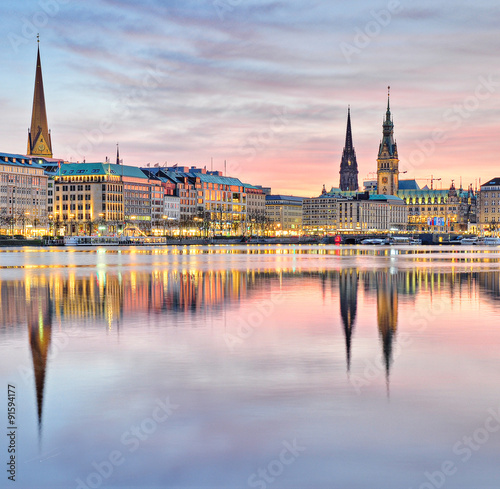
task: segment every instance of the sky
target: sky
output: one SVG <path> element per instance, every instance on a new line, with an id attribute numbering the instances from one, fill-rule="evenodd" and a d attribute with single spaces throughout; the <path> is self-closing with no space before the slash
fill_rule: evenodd
<path id="1" fill-rule="evenodd" d="M 315 197 L 325 188 L 337 187 L 349 104 L 360 180 L 373 179 L 387 101 L 387 87 L 391 85 L 391 105 L 400 160 L 401 178 L 416 178 L 423 187 L 433 175 L 435 188 L 449 188 L 452 181 L 475 185 L 498 176 L 498 155 L 500 147 L 500 35 L 500 6 L 496 0 L 463 1 L 358 0 L 354 2 L 302 0 L 87 0 L 3 0 L 0 19 L 0 59 L 3 66 L 0 129 L 0 152 L 25 154 L 31 115 L 38 32 L 40 41 L 46 103 L 54 156 L 69 161 L 103 161 L 106 157 L 115 158 L 117 142 L 124 164 L 143 166 L 151 164 L 205 167 L 225 171 L 247 183 L 271 187 L 273 192 Z"/>

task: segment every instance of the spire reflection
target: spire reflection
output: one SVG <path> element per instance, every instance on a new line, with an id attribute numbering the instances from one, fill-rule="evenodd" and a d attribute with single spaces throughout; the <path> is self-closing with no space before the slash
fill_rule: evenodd
<path id="1" fill-rule="evenodd" d="M 44 393 L 48 359 L 52 334 L 52 313 L 49 286 L 44 277 L 26 281 L 25 298 L 28 332 L 33 365 L 35 383 L 38 423 L 39 441 L 41 440 L 42 430 Z"/>
<path id="2" fill-rule="evenodd" d="M 382 342 L 386 379 L 387 393 L 389 397 L 389 386 L 390 368 L 393 361 L 393 343 L 396 335 L 398 320 L 398 300 L 397 275 L 389 272 L 377 272 L 377 320 L 379 332 Z"/>
<path id="3" fill-rule="evenodd" d="M 340 310 L 345 338 L 346 346 L 346 354 L 347 372 L 350 372 L 351 362 L 351 344 L 357 309 L 358 281 L 357 269 L 347 269 L 340 272 L 339 280 L 340 294 Z"/>

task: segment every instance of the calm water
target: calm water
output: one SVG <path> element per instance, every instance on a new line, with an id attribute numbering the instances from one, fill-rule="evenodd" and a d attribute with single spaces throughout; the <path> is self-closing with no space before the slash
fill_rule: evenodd
<path id="1" fill-rule="evenodd" d="M 303 489 L 342 488 L 427 489 L 435 487 L 473 489 L 500 488 L 500 251 L 464 247 L 400 248 L 305 246 L 230 247 L 0 250 L 0 365 L 2 417 L 6 421 L 7 383 L 16 385 L 17 420 L 17 477 L 14 485 L 3 470 L 1 487 L 33 488 L 242 488 Z M 8 438 L 1 436 L 2 467 L 6 465 Z"/>

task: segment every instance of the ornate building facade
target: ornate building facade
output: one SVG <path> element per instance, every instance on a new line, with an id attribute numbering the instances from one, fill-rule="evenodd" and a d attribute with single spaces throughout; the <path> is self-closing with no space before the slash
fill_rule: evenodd
<path id="1" fill-rule="evenodd" d="M 390 106 L 390 97 L 388 94 L 388 102 L 387 106 L 386 117 L 383 123 L 383 138 L 380 144 L 377 162 L 377 193 L 385 195 L 397 195 L 398 190 L 399 170 L 399 163 L 397 145 L 394 139 L 394 125 L 391 117 Z"/>

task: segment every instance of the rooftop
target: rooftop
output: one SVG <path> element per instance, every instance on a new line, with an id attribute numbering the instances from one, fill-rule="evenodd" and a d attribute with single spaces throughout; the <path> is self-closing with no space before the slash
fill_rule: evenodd
<path id="1" fill-rule="evenodd" d="M 489 186 L 499 186 L 500 184 L 500 177 L 496 177 L 486 183 L 482 185 L 481 184 L 481 188 Z"/>
<path id="2" fill-rule="evenodd" d="M 138 167 L 123 165 L 111 164 L 99 162 L 100 163 L 71 163 L 62 165 L 56 174 L 60 176 L 75 175 L 105 175 L 110 174 L 138 178 L 147 179 L 147 177 Z"/>

